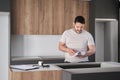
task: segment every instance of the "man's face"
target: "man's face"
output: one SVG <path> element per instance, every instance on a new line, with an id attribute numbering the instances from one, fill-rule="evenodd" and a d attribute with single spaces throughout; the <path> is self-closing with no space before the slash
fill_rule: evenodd
<path id="1" fill-rule="evenodd" d="M 82 24 L 78 22 L 74 23 L 73 25 L 75 29 L 75 32 L 79 34 L 80 33 L 81 33 L 84 27 L 84 24 Z"/>

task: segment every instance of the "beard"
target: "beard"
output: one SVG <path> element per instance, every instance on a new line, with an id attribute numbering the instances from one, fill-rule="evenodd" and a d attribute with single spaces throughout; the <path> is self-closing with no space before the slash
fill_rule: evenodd
<path id="1" fill-rule="evenodd" d="M 83 30 L 76 30 L 75 29 L 76 33 L 80 34 L 82 31 Z"/>

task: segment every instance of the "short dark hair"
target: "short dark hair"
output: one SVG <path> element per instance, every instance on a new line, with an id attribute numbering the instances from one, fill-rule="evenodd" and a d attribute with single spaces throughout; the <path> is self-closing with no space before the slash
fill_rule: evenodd
<path id="1" fill-rule="evenodd" d="M 85 24 L 85 20 L 83 16 L 76 16 L 74 22 L 74 23 L 78 22 L 84 24 Z"/>

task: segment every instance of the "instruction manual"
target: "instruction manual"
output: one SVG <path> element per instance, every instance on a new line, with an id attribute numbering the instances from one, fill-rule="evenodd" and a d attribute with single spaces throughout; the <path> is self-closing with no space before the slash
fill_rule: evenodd
<path id="1" fill-rule="evenodd" d="M 39 66 L 27 65 L 11 65 L 10 67 L 13 69 L 25 70 L 29 70 L 38 69 L 39 67 Z"/>

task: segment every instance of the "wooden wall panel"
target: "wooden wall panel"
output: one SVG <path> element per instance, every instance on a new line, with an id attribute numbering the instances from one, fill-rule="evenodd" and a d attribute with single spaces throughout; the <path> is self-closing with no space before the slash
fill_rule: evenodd
<path id="1" fill-rule="evenodd" d="M 38 15 L 39 18 L 38 21 L 39 26 L 38 24 L 39 32 L 39 34 L 52 34 L 53 26 L 53 18 L 52 20 L 53 16 L 52 14 L 53 14 L 52 10 L 53 12 L 52 4 L 52 0 L 37 0 L 39 1 L 38 4 L 39 2 L 38 7 L 39 8 Z"/>
<path id="2" fill-rule="evenodd" d="M 89 30 L 89 3 L 85 2 L 83 4 L 83 15 L 85 18 L 86 24 L 85 25 L 85 29 L 88 30 Z"/>
<path id="3" fill-rule="evenodd" d="M 24 11 L 25 13 L 24 6 L 25 8 L 24 1 L 25 0 L 20 0 L 19 2 L 19 3 L 17 3 L 19 6 L 20 4 L 18 4 L 21 3 L 21 5 L 21 7 L 18 7 L 19 12 L 18 10 L 18 14 L 17 18 L 18 16 L 20 20 L 18 20 L 19 22 L 17 25 L 18 29 L 18 31 L 17 29 L 18 33 L 22 33 L 20 32 L 24 33 L 25 28 L 24 30 L 25 26 L 23 25 L 25 24 L 24 15 L 25 17 Z"/>
<path id="4" fill-rule="evenodd" d="M 52 34 L 52 26 L 53 28 L 52 23 L 52 19 L 53 21 L 52 17 L 53 19 L 52 14 L 52 0 L 43 0 L 45 1 L 44 8 L 44 16 L 43 14 L 44 18 L 44 26 L 40 26 L 38 27 L 43 27 L 43 32 L 41 33 L 46 34 Z"/>
<path id="5" fill-rule="evenodd" d="M 12 0 L 12 5 L 11 18 L 12 32 L 14 34 L 34 34 L 38 33 L 38 6 L 37 8 L 38 4 L 38 0 Z"/>
<path id="6" fill-rule="evenodd" d="M 39 34 L 43 34 L 44 24 L 44 3 L 45 5 L 44 1 L 46 0 L 38 0 L 38 9 L 39 7 L 38 14 L 38 26 Z"/>
<path id="7" fill-rule="evenodd" d="M 25 2 L 25 8 L 24 6 L 25 12 L 25 18 L 24 16 L 25 22 L 25 33 L 28 34 L 37 34 L 38 32 L 38 0 L 24 0 Z"/>
<path id="8" fill-rule="evenodd" d="M 12 34 L 16 34 L 17 28 L 16 24 L 14 23 L 16 23 L 15 18 L 16 17 L 17 17 L 16 11 L 17 7 L 16 3 L 17 5 L 16 1 L 14 1 L 12 0 L 11 3 L 12 7 L 11 5 L 11 17 L 10 15 L 11 19 L 10 17 L 11 21 L 11 32 Z"/>
<path id="9" fill-rule="evenodd" d="M 75 17 L 75 15 L 76 11 L 75 13 L 76 9 L 75 11 L 76 7 L 75 9 L 76 4 L 75 6 L 76 0 L 64 0 L 65 2 L 64 1 L 65 5 L 65 10 L 64 8 L 65 14 L 65 29 L 67 29 L 72 28 L 74 19 Z"/>
<path id="10" fill-rule="evenodd" d="M 12 33 L 15 34 L 43 34 L 47 35 L 51 34 L 55 35 L 58 34 L 62 34 L 64 30 L 71 28 L 73 25 L 74 18 L 79 15 L 80 15 L 84 16 L 86 20 L 85 29 L 88 30 L 89 30 L 89 1 L 73 0 L 12 0 L 11 19 Z"/>
<path id="11" fill-rule="evenodd" d="M 65 30 L 64 25 L 64 0 L 53 0 L 53 34 L 60 34 Z"/>
<path id="12" fill-rule="evenodd" d="M 76 5 L 76 15 L 80 15 L 84 16 L 86 24 L 85 22 L 85 29 L 88 30 L 89 30 L 89 2 L 85 1 L 77 0 Z"/>
<path id="13" fill-rule="evenodd" d="M 24 17 L 25 16 L 24 11 L 24 6 L 25 8 L 24 4 L 24 0 L 12 0 L 12 7 L 11 11 L 12 9 L 11 14 L 11 25 L 12 33 L 14 34 L 19 33 L 17 34 L 24 33 L 24 26 L 25 22 Z"/>
<path id="14" fill-rule="evenodd" d="M 79 15 L 80 15 L 84 16 L 86 21 L 85 28 L 87 30 L 89 30 L 89 2 L 88 1 L 74 0 L 64 0 L 64 7 L 65 5 L 64 10 L 64 18 L 65 24 L 64 22 L 65 27 L 64 25 L 65 29 L 65 30 L 70 28 L 73 27 L 74 18 Z"/>

